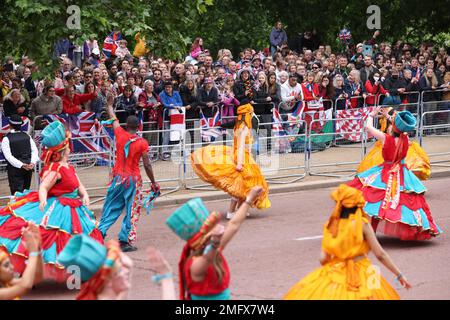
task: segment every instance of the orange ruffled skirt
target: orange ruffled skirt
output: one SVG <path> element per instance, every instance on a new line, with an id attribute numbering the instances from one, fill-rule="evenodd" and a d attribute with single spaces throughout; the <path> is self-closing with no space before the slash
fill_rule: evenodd
<path id="1" fill-rule="evenodd" d="M 427 155 L 417 142 L 412 142 L 409 147 L 405 162 L 408 168 L 421 180 L 427 180 L 430 176 L 431 172 L 430 161 Z M 377 141 L 374 146 L 361 162 L 357 170 L 358 174 L 359 173 L 363 172 L 375 166 L 381 165 L 384 161 L 382 154 L 382 149 L 383 145 L 381 141 Z"/>
<path id="2" fill-rule="evenodd" d="M 200 179 L 211 184 L 216 188 L 224 191 L 233 197 L 240 199 L 244 199 L 252 187 L 259 185 L 263 187 L 264 191 L 255 202 L 255 206 L 259 209 L 265 209 L 270 208 L 271 204 L 268 198 L 269 191 L 267 183 L 259 167 L 249 152 L 245 149 L 245 159 L 241 173 L 236 170 L 236 163 L 234 160 L 234 151 L 232 147 L 226 146 L 207 146 L 194 151 L 191 155 L 191 162 L 193 169 Z"/>
<path id="3" fill-rule="evenodd" d="M 292 287 L 284 297 L 285 300 L 399 300 L 400 298 L 398 294 L 395 290 L 376 270 L 372 265 L 369 259 L 365 258 L 357 262 L 330 262 L 312 272 Z"/>

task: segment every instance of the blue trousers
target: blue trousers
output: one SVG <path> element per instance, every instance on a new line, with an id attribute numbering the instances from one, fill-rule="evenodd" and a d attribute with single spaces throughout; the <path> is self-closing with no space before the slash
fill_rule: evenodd
<path id="1" fill-rule="evenodd" d="M 135 232 L 135 226 L 132 221 L 133 215 L 139 215 L 140 203 L 140 182 L 133 182 L 131 177 L 124 181 L 119 177 L 114 177 L 114 178 L 107 192 L 105 204 L 98 228 L 105 238 L 107 232 L 111 226 L 115 223 L 125 209 L 125 215 L 122 222 L 122 226 L 119 235 L 119 241 L 129 243 L 133 241 L 131 238 L 131 233 Z"/>

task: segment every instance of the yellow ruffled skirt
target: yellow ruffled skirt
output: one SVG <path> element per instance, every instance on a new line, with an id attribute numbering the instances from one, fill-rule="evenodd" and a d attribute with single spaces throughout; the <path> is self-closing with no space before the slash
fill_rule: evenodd
<path id="1" fill-rule="evenodd" d="M 407 155 L 405 159 L 406 164 L 409 169 L 421 180 L 427 180 L 430 176 L 431 172 L 430 161 L 427 155 L 417 142 L 412 142 L 409 147 Z M 381 165 L 384 160 L 382 156 L 382 142 L 377 141 L 374 146 L 361 162 L 357 170 L 358 173 L 363 172 L 375 166 Z"/>
<path id="2" fill-rule="evenodd" d="M 234 151 L 232 147 L 226 146 L 207 146 L 194 151 L 191 155 L 191 162 L 193 169 L 200 179 L 211 184 L 216 188 L 222 190 L 230 195 L 239 199 L 245 199 L 252 187 L 259 185 L 265 189 L 256 201 L 255 204 L 258 209 L 265 209 L 270 208 L 271 204 L 268 198 L 269 190 L 268 185 L 259 167 L 247 149 L 245 152 L 245 159 L 241 173 L 236 170 L 236 164 L 234 160 Z"/>
<path id="3" fill-rule="evenodd" d="M 365 258 L 357 262 L 341 262 L 330 262 L 312 272 L 292 287 L 284 297 L 285 300 L 399 300 L 400 298 L 398 294 L 395 290 L 375 269 L 372 265 L 369 259 Z"/>

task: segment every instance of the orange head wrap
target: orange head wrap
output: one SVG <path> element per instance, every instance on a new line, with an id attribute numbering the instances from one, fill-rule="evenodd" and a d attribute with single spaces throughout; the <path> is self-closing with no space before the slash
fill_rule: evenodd
<path id="1" fill-rule="evenodd" d="M 254 110 L 251 104 L 246 104 L 239 107 L 238 106 L 237 113 L 237 120 L 236 122 L 235 129 L 238 129 L 241 123 L 244 122 L 247 127 L 251 130 L 252 128 L 252 118 L 254 111 Z"/>
<path id="2" fill-rule="evenodd" d="M 328 231 L 335 237 L 337 236 L 338 232 L 339 222 L 342 208 L 351 208 L 356 207 L 357 209 L 355 213 L 357 216 L 357 223 L 361 225 L 356 227 L 362 227 L 362 207 L 365 205 L 365 201 L 362 195 L 362 192 L 354 188 L 350 187 L 345 184 L 341 184 L 336 190 L 332 192 L 331 197 L 335 200 L 336 204 L 334 209 L 329 219 L 327 227 Z"/>

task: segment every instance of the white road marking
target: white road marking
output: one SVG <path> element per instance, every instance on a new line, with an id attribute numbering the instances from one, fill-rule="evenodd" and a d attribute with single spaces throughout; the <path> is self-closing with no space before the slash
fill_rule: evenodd
<path id="1" fill-rule="evenodd" d="M 304 237 L 295 239 L 293 240 L 300 241 L 311 240 L 323 238 L 323 237 L 321 234 L 320 236 Z"/>

